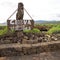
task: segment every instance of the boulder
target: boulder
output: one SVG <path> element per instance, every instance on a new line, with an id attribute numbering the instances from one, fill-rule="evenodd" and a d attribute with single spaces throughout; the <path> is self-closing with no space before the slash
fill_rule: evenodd
<path id="1" fill-rule="evenodd" d="M 53 36 L 50 38 L 55 41 L 59 39 Z"/>
<path id="2" fill-rule="evenodd" d="M 27 40 L 28 38 L 28 36 L 25 36 L 22 38 Z"/>

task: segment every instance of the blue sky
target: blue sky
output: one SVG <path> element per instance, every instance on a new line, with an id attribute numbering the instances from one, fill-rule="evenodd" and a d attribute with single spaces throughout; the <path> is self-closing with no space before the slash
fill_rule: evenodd
<path id="1" fill-rule="evenodd" d="M 15 11 L 19 2 L 23 2 L 24 4 L 24 6 L 29 13 L 32 17 L 34 20 L 47 20 L 52 21 L 50 20 L 54 20 L 58 21 L 56 20 L 60 21 L 60 0 L 0 0 L 0 22 L 5 22 L 10 15 Z M 30 19 L 28 15 L 25 13 L 24 15 L 24 19 Z M 11 19 L 15 19 L 15 15 L 11 17 Z"/>

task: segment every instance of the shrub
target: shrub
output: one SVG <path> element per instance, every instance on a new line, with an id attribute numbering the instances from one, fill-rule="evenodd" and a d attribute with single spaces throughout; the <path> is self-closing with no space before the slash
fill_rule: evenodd
<path id="1" fill-rule="evenodd" d="M 25 33 L 30 33 L 32 31 L 27 29 L 22 31 Z"/>
<path id="2" fill-rule="evenodd" d="M 5 26 L 0 26 L 0 30 L 5 29 L 7 27 Z"/>
<path id="3" fill-rule="evenodd" d="M 31 32 L 34 33 L 40 33 L 40 30 L 36 28 L 33 28 Z"/>
<path id="4" fill-rule="evenodd" d="M 7 26 L 5 29 L 1 30 L 0 31 L 0 35 L 3 35 L 7 33 L 8 31 Z"/>
<path id="5" fill-rule="evenodd" d="M 57 33 L 59 32 L 60 34 L 60 27 L 56 26 L 58 27 L 53 27 L 46 33 L 50 34 Z"/>
<path id="6" fill-rule="evenodd" d="M 7 35 L 8 35 L 12 34 L 16 31 L 12 29 L 13 30 L 8 31 L 8 28 L 6 26 L 5 29 L 0 30 L 0 36 Z"/>
<path id="7" fill-rule="evenodd" d="M 25 29 L 27 30 L 23 30 L 24 33 L 40 33 L 40 30 L 36 28 L 35 28 L 31 30 Z"/>

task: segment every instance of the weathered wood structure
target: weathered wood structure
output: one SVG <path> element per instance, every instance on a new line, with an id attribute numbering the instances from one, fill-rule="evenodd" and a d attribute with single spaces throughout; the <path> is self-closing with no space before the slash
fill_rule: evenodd
<path id="1" fill-rule="evenodd" d="M 34 21 L 27 11 L 24 7 L 23 3 L 18 3 L 18 9 L 15 10 L 11 16 L 7 19 L 7 23 L 8 29 L 11 29 L 12 28 L 16 30 L 31 29 L 34 27 Z M 29 16 L 30 16 L 31 20 L 23 20 L 24 13 L 24 9 Z M 8 19 L 13 15 L 14 15 L 14 14 L 17 10 L 16 19 L 17 20 L 13 20 L 11 24 L 11 20 Z"/>

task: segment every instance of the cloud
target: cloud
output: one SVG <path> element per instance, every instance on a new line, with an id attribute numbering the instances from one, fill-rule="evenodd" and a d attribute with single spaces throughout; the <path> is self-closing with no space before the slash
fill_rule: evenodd
<path id="1" fill-rule="evenodd" d="M 11 2 L 5 1 L 1 3 L 0 2 L 0 6 L 5 7 L 13 7 L 11 8 L 16 7 L 16 6 L 17 5 Z"/>
<path id="2" fill-rule="evenodd" d="M 7 18 L 12 14 L 17 7 L 18 3 L 19 2 L 23 2 L 24 4 L 24 6 L 29 13 L 33 18 L 33 19 L 38 20 L 38 19 L 41 20 L 39 19 L 44 20 L 60 20 L 60 18 L 58 17 L 57 17 L 60 13 L 60 0 L 0 0 L 0 22 L 6 20 L 5 21 L 6 21 Z M 26 12 L 24 18 L 27 19 L 25 18 L 31 19 L 27 16 Z M 12 19 L 13 19 L 13 18 L 12 17 Z M 5 20 L 3 20 L 3 19 L 4 19 Z"/>

